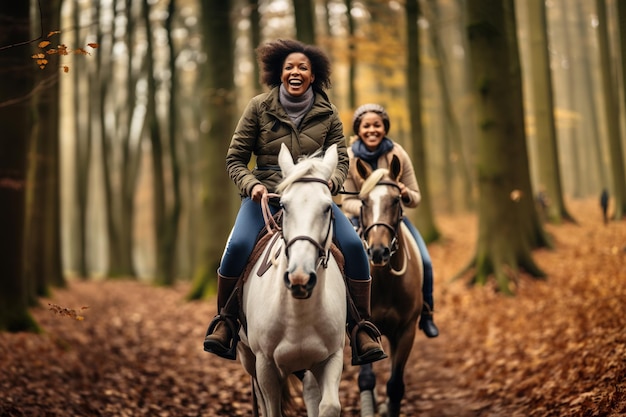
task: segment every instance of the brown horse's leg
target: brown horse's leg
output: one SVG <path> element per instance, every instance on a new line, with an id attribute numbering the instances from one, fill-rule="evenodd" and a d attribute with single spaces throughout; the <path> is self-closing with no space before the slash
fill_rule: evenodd
<path id="1" fill-rule="evenodd" d="M 391 368 L 391 374 L 386 386 L 388 402 L 387 404 L 388 408 L 387 412 L 389 417 L 396 417 L 400 415 L 401 402 L 405 395 L 404 373 L 405 367 L 411 352 L 414 342 L 416 331 L 416 325 L 415 321 L 411 321 L 403 332 L 399 332 L 400 336 L 394 340 L 390 340 L 392 365 Z"/>

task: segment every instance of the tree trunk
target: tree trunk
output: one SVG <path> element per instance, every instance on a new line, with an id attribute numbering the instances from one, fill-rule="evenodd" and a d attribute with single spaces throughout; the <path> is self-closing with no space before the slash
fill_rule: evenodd
<path id="1" fill-rule="evenodd" d="M 250 36 L 253 49 L 259 46 L 261 42 L 260 14 L 259 11 L 259 0 L 249 0 L 250 12 Z M 254 89 L 258 94 L 263 90 L 258 75 L 260 73 L 260 69 L 258 61 L 254 55 L 253 60 L 254 69 L 253 74 L 254 74 L 253 81 Z"/>
<path id="2" fill-rule="evenodd" d="M 352 7 L 352 0 L 344 0 L 347 11 L 346 15 L 348 26 L 348 80 L 347 78 L 348 86 L 348 107 L 355 111 L 357 107 L 355 81 L 356 82 L 356 53 L 355 25 L 354 18 L 351 13 Z"/>
<path id="3" fill-rule="evenodd" d="M 624 156 L 621 135 L 619 134 L 611 140 L 611 155 L 613 162 L 612 172 L 614 176 L 614 219 L 622 219 L 626 214 L 626 174 L 624 164 Z M 618 24 L 620 43 L 620 54 L 622 62 L 619 75 L 622 82 L 622 89 L 626 80 L 626 5 L 621 1 L 617 1 L 616 5 L 618 13 Z"/>
<path id="4" fill-rule="evenodd" d="M 499 291 L 512 295 L 519 266 L 535 277 L 543 277 L 544 273 L 538 268 L 532 258 L 531 248 L 550 245 L 535 209 L 530 180 L 524 131 L 524 121 L 520 62 L 518 55 L 514 5 L 513 0 L 487 0 L 480 2 L 468 2 L 466 6 L 468 21 L 468 33 L 478 113 L 479 144 L 478 167 L 479 209 L 479 233 L 475 258 L 472 262 L 476 273 L 471 279 L 472 283 L 485 284 L 493 273 Z"/>
<path id="5" fill-rule="evenodd" d="M 59 163 L 60 156 L 59 143 L 59 55 L 53 54 L 47 57 L 49 62 L 45 71 L 37 71 L 35 77 L 40 87 L 33 99 L 33 133 L 29 142 L 25 235 L 26 239 L 25 252 L 25 280 L 32 284 L 31 303 L 36 304 L 36 297 L 49 295 L 49 285 L 65 286 L 61 255 Z M 41 4 L 44 29 L 49 31 L 60 26 L 60 0 L 52 0 Z M 38 37 L 41 29 L 37 26 L 33 31 L 34 37 Z"/>
<path id="6" fill-rule="evenodd" d="M 168 116 L 168 159 L 171 175 L 171 190 L 170 207 L 166 206 L 163 228 L 164 232 L 161 243 L 163 276 L 157 280 L 157 284 L 170 286 L 175 283 L 176 271 L 177 247 L 181 208 L 180 167 L 178 159 L 177 138 L 178 123 L 177 110 L 177 101 L 178 77 L 176 69 L 176 54 L 173 40 L 171 35 L 176 6 L 175 0 L 170 0 L 168 8 L 168 17 L 165 22 L 165 29 L 167 34 L 169 57 L 170 84 Z"/>
<path id="7" fill-rule="evenodd" d="M 125 93 L 107 87 L 116 81 L 111 70 L 113 64 L 110 58 L 113 54 L 114 41 L 111 32 L 104 32 L 99 24 L 97 40 L 100 46 L 97 58 L 97 74 L 99 93 L 98 109 L 99 113 L 98 121 L 100 134 L 104 203 L 108 247 L 108 270 L 105 274 L 109 277 L 131 278 L 136 276 L 132 255 L 132 224 L 133 208 L 132 199 L 134 192 L 130 194 L 131 204 L 126 204 L 129 197 L 126 188 L 128 181 L 127 154 L 129 139 L 129 113 L 134 106 L 134 83 L 132 71 L 127 71 L 130 82 L 127 82 L 127 89 Z M 129 3 L 120 0 L 117 5 L 111 3 L 111 14 L 116 7 L 126 13 L 125 39 L 128 50 L 128 65 L 132 67 L 134 26 Z M 108 127 L 107 121 L 111 114 L 115 114 L 115 127 Z M 119 94 L 128 94 L 133 99 L 126 101 L 118 99 Z M 117 103 L 130 103 L 125 106 Z M 115 108 L 116 103 L 121 109 Z"/>
<path id="8" fill-rule="evenodd" d="M 597 61 L 596 57 L 592 57 L 586 51 L 590 49 L 593 30 L 587 23 L 587 15 L 584 11 L 582 2 L 577 2 L 577 7 L 575 11 L 577 28 L 580 32 L 580 42 L 576 42 L 576 38 L 572 39 L 573 46 L 568 48 L 576 52 L 572 68 L 576 71 L 580 71 L 580 80 L 583 80 L 579 84 L 581 94 L 578 94 L 579 89 L 574 89 L 573 93 L 580 97 L 577 101 L 581 102 L 581 107 L 582 119 L 585 124 L 584 137 L 590 138 L 593 145 L 592 151 L 595 161 L 595 165 L 599 172 L 600 182 L 604 188 L 609 186 L 609 169 L 604 157 L 608 152 L 604 151 L 606 144 L 600 132 L 599 113 L 599 108 L 593 74 L 592 71 Z M 570 13 L 570 9 L 566 7 L 566 0 L 562 0 L 562 4 L 566 13 Z M 569 43 L 570 37 L 566 35 L 565 40 Z"/>
<path id="9" fill-rule="evenodd" d="M 598 23 L 597 29 L 600 60 L 600 71 L 602 75 L 602 88 L 606 114 L 605 121 L 608 135 L 610 162 L 610 170 L 612 181 L 612 195 L 614 203 L 614 218 L 619 220 L 623 216 L 624 210 L 624 185 L 625 177 L 623 164 L 619 122 L 618 103 L 615 93 L 616 87 L 612 80 L 612 64 L 609 50 L 608 25 L 607 20 L 606 5 L 604 0 L 596 0 Z"/>
<path id="10" fill-rule="evenodd" d="M 459 121 L 454 111 L 452 97 L 449 86 L 451 78 L 446 71 L 450 66 L 440 39 L 441 34 L 437 25 L 430 29 L 430 38 L 438 63 L 435 70 L 442 94 L 443 119 L 446 145 L 445 149 L 449 151 L 443 156 L 446 163 L 446 186 L 449 191 L 454 190 L 454 178 L 459 179 L 462 196 L 463 210 L 473 209 L 474 196 L 473 192 L 475 188 L 474 179 L 465 154 L 462 147 L 463 143 Z M 430 0 L 429 4 L 435 19 L 439 14 L 436 0 Z M 454 200 L 455 192 L 449 192 L 450 203 L 449 208 L 454 211 L 456 207 Z"/>
<path id="11" fill-rule="evenodd" d="M 412 142 L 411 157 L 420 188 L 422 199 L 418 210 L 416 223 L 425 241 L 431 242 L 436 240 L 441 236 L 434 223 L 428 183 L 422 119 L 421 86 L 421 68 L 419 54 L 419 34 L 418 19 L 420 15 L 420 9 L 418 0 L 407 0 L 405 5 L 406 13 L 407 51 L 408 109 L 412 135 Z"/>
<path id="12" fill-rule="evenodd" d="M 235 125 L 236 99 L 234 79 L 234 64 L 232 26 L 230 18 L 231 0 L 202 0 L 203 32 L 208 64 L 204 65 L 203 76 L 204 83 L 202 94 L 204 111 L 208 128 L 201 143 L 202 160 L 200 164 L 203 168 L 202 179 L 203 186 L 202 195 L 202 219 L 199 230 L 199 262 L 194 275 L 194 284 L 189 298 L 207 297 L 215 285 L 216 272 L 234 217 L 231 205 L 231 197 L 224 192 L 226 184 L 232 184 L 225 168 L 225 158 Z"/>
<path id="13" fill-rule="evenodd" d="M 87 71 L 85 61 L 75 56 L 73 60 L 72 70 L 73 78 L 73 108 L 75 124 L 74 128 L 75 150 L 75 184 L 76 200 L 75 213 L 77 218 L 76 227 L 76 243 L 74 247 L 77 259 L 77 272 L 80 278 L 87 279 L 89 272 L 89 268 L 87 260 L 87 215 L 89 195 L 88 191 L 89 185 L 92 145 L 92 137 L 85 120 L 90 120 L 90 111 L 81 98 L 87 96 L 84 92 L 85 84 L 81 75 Z M 81 43 L 81 34 L 79 17 L 81 12 L 80 0 L 73 0 L 73 23 L 75 28 L 73 41 L 76 46 Z"/>
<path id="14" fill-rule="evenodd" d="M 565 55 L 570 65 L 565 71 L 564 92 L 567 98 L 567 103 L 578 117 L 572 130 L 572 143 L 565 147 L 561 147 L 562 172 L 572 175 L 562 175 L 566 186 L 568 178 L 574 184 L 583 184 L 579 192 L 583 195 L 596 194 L 598 184 L 607 185 L 607 176 L 605 166 L 602 162 L 602 154 L 601 137 L 598 132 L 597 109 L 592 79 L 589 73 L 590 59 L 595 59 L 588 53 L 590 46 L 588 31 L 584 16 L 581 10 L 581 2 L 577 2 L 576 9 L 570 8 L 567 0 L 560 0 L 559 7 L 562 11 L 561 29 L 560 36 L 563 40 Z M 565 157 L 563 151 L 567 152 L 569 147 L 573 148 L 572 157 Z M 569 188 L 578 192 L 577 188 L 573 185 Z M 578 193 L 572 193 L 575 198 Z"/>
<path id="15" fill-rule="evenodd" d="M 297 39 L 307 44 L 316 44 L 315 27 L 315 12 L 313 0 L 293 0 L 296 33 L 297 35 Z"/>
<path id="16" fill-rule="evenodd" d="M 147 47 L 146 51 L 147 61 L 147 112 L 148 134 L 150 139 L 151 149 L 152 175 L 152 193 L 154 213 L 155 247 L 155 280 L 159 283 L 165 282 L 166 257 L 170 255 L 164 253 L 165 244 L 164 240 L 166 233 L 166 206 L 164 160 L 165 156 L 162 135 L 156 105 L 156 96 L 157 92 L 154 65 L 153 33 L 150 18 L 150 5 L 146 2 L 142 2 L 142 13 L 144 22 Z"/>
<path id="17" fill-rule="evenodd" d="M 35 331 L 39 328 L 28 311 L 28 291 L 24 274 L 24 234 L 27 143 L 31 134 L 32 114 L 31 102 L 28 98 L 33 91 L 33 80 L 34 72 L 39 70 L 31 58 L 32 53 L 29 45 L 21 45 L 8 48 L 0 52 L 0 67 L 4 71 L 3 80 L 0 84 L 0 122 L 4 128 L 0 138 L 0 231 L 0 251 L 2 258 L 0 265 L 0 331 Z M 0 33 L 0 45 L 11 45 L 30 40 L 29 22 L 29 1 L 5 1 L 0 3 L 0 19 L 3 23 L 3 29 Z"/>
<path id="18" fill-rule="evenodd" d="M 528 0 L 526 4 L 528 9 L 529 23 L 530 51 L 529 55 L 531 79 L 532 99 L 532 106 L 535 114 L 536 138 L 538 150 L 539 180 L 541 184 L 538 191 L 546 193 L 549 203 L 545 207 L 547 220 L 554 223 L 559 223 L 563 220 L 574 221 L 565 206 L 561 182 L 561 173 L 558 155 L 558 147 L 556 129 L 554 117 L 554 104 L 552 80 L 549 58 L 547 31 L 547 21 L 544 0 Z"/>

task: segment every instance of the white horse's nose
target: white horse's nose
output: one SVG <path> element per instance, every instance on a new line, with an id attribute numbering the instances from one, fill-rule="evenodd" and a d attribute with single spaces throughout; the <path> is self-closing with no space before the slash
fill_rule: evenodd
<path id="1" fill-rule="evenodd" d="M 300 265 L 296 270 L 290 273 L 289 271 L 287 272 L 289 281 L 291 286 L 298 285 L 304 286 L 308 284 L 310 277 L 309 273 L 305 272 L 303 268 Z"/>
<path id="2" fill-rule="evenodd" d="M 306 299 L 310 297 L 317 281 L 317 276 L 315 272 L 307 274 L 302 271 L 302 269 L 299 269 L 293 273 L 285 272 L 284 277 L 284 281 L 285 285 L 295 299 Z"/>

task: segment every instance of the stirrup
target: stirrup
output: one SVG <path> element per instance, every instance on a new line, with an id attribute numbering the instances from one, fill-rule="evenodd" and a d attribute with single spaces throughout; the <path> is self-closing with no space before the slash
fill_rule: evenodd
<path id="1" fill-rule="evenodd" d="M 350 333 L 350 341 L 352 352 L 352 357 L 351 364 L 354 366 L 367 364 L 387 358 L 388 356 L 381 347 L 374 349 L 362 354 L 358 354 L 357 339 L 356 335 L 360 329 L 368 333 L 374 339 L 381 343 L 381 339 L 382 335 L 375 325 L 369 321 L 363 320 L 356 324 L 355 324 Z"/>
<path id="2" fill-rule="evenodd" d="M 208 352 L 229 360 L 236 360 L 236 348 L 239 341 L 239 337 L 238 333 L 239 329 L 239 324 L 227 315 L 217 314 L 210 323 L 206 333 L 204 343 L 203 342 L 204 351 Z M 232 339 L 230 347 L 226 347 L 218 342 L 211 340 L 207 340 L 206 337 L 212 334 L 215 328 L 219 322 L 223 322 L 229 329 L 231 331 Z"/>

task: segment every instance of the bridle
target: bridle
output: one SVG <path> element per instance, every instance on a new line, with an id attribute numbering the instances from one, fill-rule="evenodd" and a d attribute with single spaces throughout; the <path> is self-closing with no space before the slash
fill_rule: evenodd
<path id="1" fill-rule="evenodd" d="M 390 257 L 398 250 L 399 241 L 398 240 L 398 230 L 403 217 L 402 205 L 398 202 L 397 206 L 398 208 L 395 223 L 392 225 L 385 222 L 376 222 L 362 229 L 360 233 L 363 242 L 369 255 L 368 234 L 375 227 L 380 226 L 386 228 L 390 233 L 392 237 L 390 248 Z M 374 186 L 390 186 L 400 190 L 399 185 L 393 181 L 381 180 Z M 365 204 L 362 198 L 362 202 L 360 211 L 359 220 L 362 228 L 364 224 L 364 219 L 363 212 Z M 400 194 L 395 198 L 400 201 Z"/>
<path id="2" fill-rule="evenodd" d="M 318 263 L 316 267 L 317 270 L 320 266 L 326 269 L 331 255 L 330 245 L 328 245 L 329 239 L 331 238 L 332 226 L 334 218 L 334 212 L 331 210 L 325 238 L 321 243 L 306 235 L 297 235 L 285 243 L 285 255 L 289 260 L 289 249 L 296 241 L 306 241 L 312 244 L 318 251 Z M 278 194 L 267 194 L 264 198 L 262 203 L 263 213 L 268 231 L 271 235 L 276 229 L 282 233 L 282 229 L 277 224 L 269 212 L 268 204 L 269 198 L 280 197 Z M 314 177 L 304 177 L 294 181 L 294 183 L 303 182 L 317 182 L 329 186 L 326 180 Z"/>

